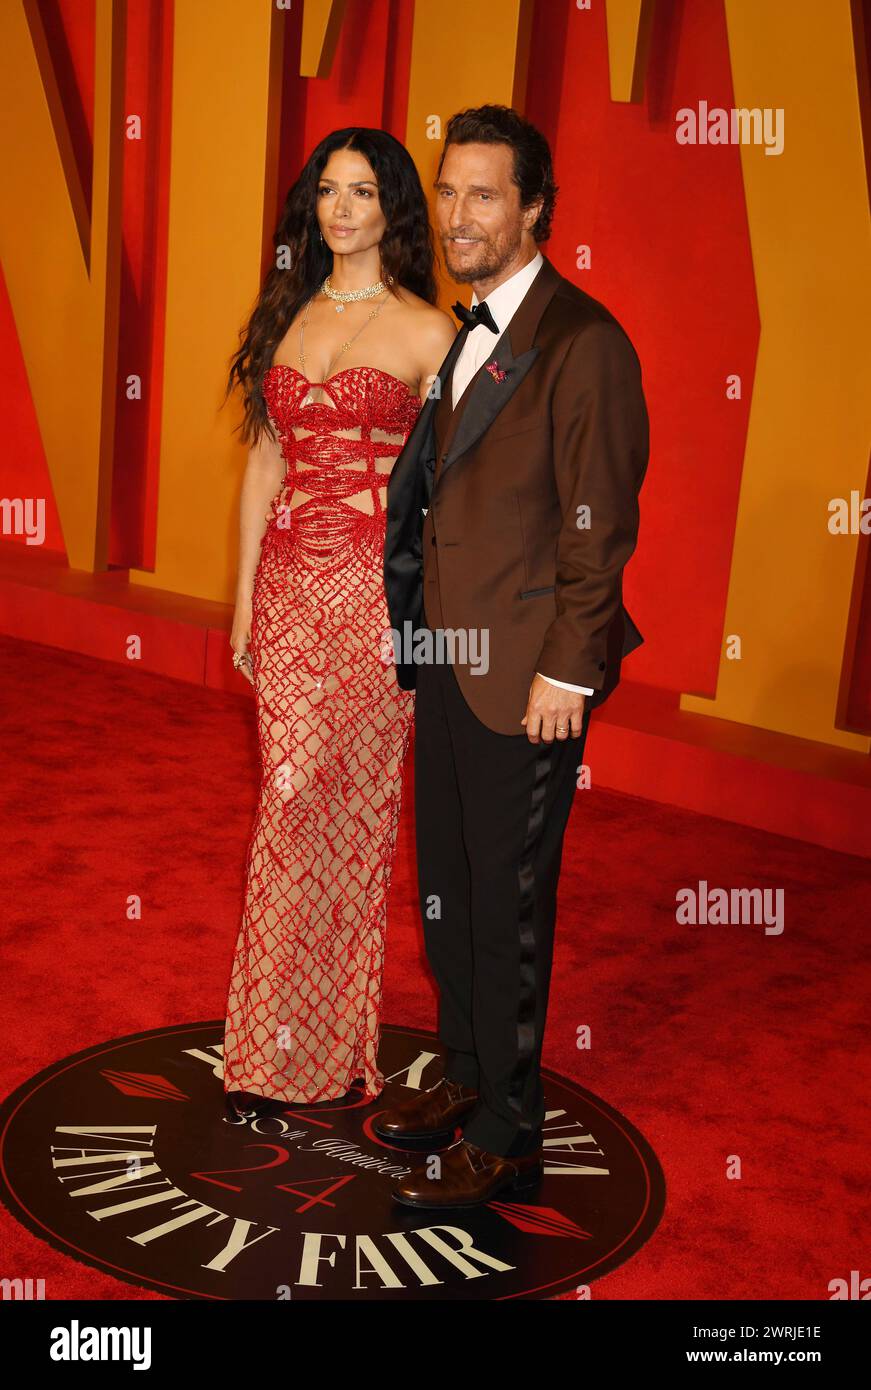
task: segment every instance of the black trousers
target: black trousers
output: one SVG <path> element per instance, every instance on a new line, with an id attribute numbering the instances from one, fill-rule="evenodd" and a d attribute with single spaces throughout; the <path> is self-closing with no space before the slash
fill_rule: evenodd
<path id="1" fill-rule="evenodd" d="M 577 782 L 591 711 L 587 699 L 580 737 L 533 745 L 522 729 L 516 737 L 498 734 L 481 723 L 466 704 L 450 664 L 429 664 L 418 667 L 415 728 L 415 802 L 419 891 L 427 954 L 439 988 L 439 1037 L 447 1052 L 445 1075 L 479 1090 L 479 1104 L 463 1124 L 464 1138 L 491 1152 L 514 1157 L 540 1144 L 545 1110 L 540 1063 L 551 972 L 557 889 L 564 833 Z"/>

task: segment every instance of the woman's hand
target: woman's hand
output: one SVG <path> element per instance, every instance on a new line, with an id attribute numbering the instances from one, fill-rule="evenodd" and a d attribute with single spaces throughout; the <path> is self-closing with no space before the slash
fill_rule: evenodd
<path id="1" fill-rule="evenodd" d="M 238 667 L 252 685 L 254 684 L 252 668 L 252 661 L 249 650 L 251 638 L 252 608 L 252 599 L 243 600 L 237 600 L 230 639 L 230 644 L 234 653 L 245 658 Z"/>
<path id="2" fill-rule="evenodd" d="M 279 494 L 286 465 L 278 443 L 268 431 L 264 431 L 258 442 L 250 448 L 240 495 L 240 546 L 236 585 L 236 603 L 230 640 L 235 659 L 244 658 L 237 668 L 243 672 L 251 684 L 255 684 L 250 650 L 253 598 L 263 539 L 271 518 L 266 505 Z"/>

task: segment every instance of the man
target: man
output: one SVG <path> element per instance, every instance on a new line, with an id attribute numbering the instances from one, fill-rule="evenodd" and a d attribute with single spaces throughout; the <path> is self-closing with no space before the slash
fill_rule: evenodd
<path id="1" fill-rule="evenodd" d="M 384 579 L 402 688 L 416 687 L 415 797 L 420 899 L 428 957 L 440 991 L 439 1036 L 447 1051 L 443 1080 L 382 1115 L 375 1131 L 393 1143 L 425 1141 L 441 1158 L 398 1182 L 394 1196 L 408 1206 L 447 1207 L 488 1201 L 499 1191 L 534 1183 L 542 1171 L 543 1098 L 540 1062 L 550 977 L 561 848 L 591 713 L 619 681 L 621 658 L 643 640 L 622 605 L 622 571 L 637 542 L 639 491 L 648 461 L 648 425 L 637 357 L 624 331 L 606 308 L 562 277 L 536 247 L 549 236 L 556 192 L 547 141 L 536 129 L 508 107 L 488 106 L 459 113 L 450 120 L 436 184 L 438 229 L 451 277 L 474 288 L 473 311 L 454 306 L 463 324 L 390 478 Z M 487 662 L 413 664 L 403 637 L 417 630 L 480 635 L 468 648 L 489 653 Z M 462 1120 L 462 1140 L 450 1142 Z"/>

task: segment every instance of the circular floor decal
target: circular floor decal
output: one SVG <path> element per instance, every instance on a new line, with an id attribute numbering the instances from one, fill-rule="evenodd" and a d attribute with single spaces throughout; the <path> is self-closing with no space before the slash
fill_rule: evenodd
<path id="1" fill-rule="evenodd" d="M 223 1113 L 222 1022 L 208 1022 L 151 1031 L 107 1042 L 56 1063 L 20 1087 L 0 1107 L 0 1195 L 17 1219 L 57 1249 L 128 1282 L 179 1298 L 292 1300 L 545 1299 L 576 1290 L 629 1258 L 655 1230 L 664 1207 L 665 1179 L 645 1138 L 613 1108 L 581 1087 L 546 1070 L 545 1174 L 540 1184 L 471 1209 L 411 1209 L 392 1201 L 393 1179 L 427 1157 L 391 1147 L 374 1136 L 371 1121 L 397 1100 L 435 1083 L 442 1073 L 440 1044 L 429 1032 L 384 1026 L 378 1060 L 388 1086 L 374 1103 L 350 1099 L 288 1109 L 271 1117 L 232 1123 Z"/>

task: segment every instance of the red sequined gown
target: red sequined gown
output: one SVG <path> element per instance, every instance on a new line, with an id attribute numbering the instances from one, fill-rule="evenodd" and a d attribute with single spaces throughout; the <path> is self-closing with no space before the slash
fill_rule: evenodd
<path id="1" fill-rule="evenodd" d="M 419 400 L 401 380 L 373 367 L 347 368 L 321 385 L 286 365 L 273 365 L 265 374 L 263 392 L 287 466 L 283 486 L 272 502 L 253 589 L 251 644 L 261 766 L 260 798 L 248 850 L 245 906 L 232 969 L 224 1037 L 224 1088 L 293 1102 L 310 1102 L 343 1097 L 358 1077 L 373 1098 L 385 1085 L 377 1064 L 386 903 L 400 808 L 402 766 L 413 714 L 413 694 L 399 689 L 384 636 L 390 627 L 383 587 L 386 478 L 421 408 Z"/>

